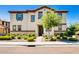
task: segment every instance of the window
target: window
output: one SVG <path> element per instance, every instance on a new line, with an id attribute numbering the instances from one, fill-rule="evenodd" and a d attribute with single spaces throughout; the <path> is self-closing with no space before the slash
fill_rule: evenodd
<path id="1" fill-rule="evenodd" d="M 31 15 L 31 22 L 35 22 L 35 15 Z"/>
<path id="2" fill-rule="evenodd" d="M 16 31 L 16 25 L 13 25 L 13 31 Z"/>
<path id="3" fill-rule="evenodd" d="M 21 31 L 21 25 L 18 25 L 18 31 Z"/>
<path id="4" fill-rule="evenodd" d="M 4 21 L 2 21 L 2 25 L 4 25 Z"/>
<path id="5" fill-rule="evenodd" d="M 16 20 L 20 21 L 23 20 L 23 14 L 21 13 L 17 13 L 16 16 Z"/>
<path id="6" fill-rule="evenodd" d="M 58 13 L 59 16 L 62 16 L 62 13 Z"/>
<path id="7" fill-rule="evenodd" d="M 62 25 L 59 25 L 58 27 L 58 31 L 59 29 L 61 32 L 62 28 Z"/>
<path id="8" fill-rule="evenodd" d="M 6 21 L 6 27 L 8 23 Z"/>
<path id="9" fill-rule="evenodd" d="M 42 19 L 41 18 L 43 14 L 42 12 L 38 12 L 38 19 Z"/>

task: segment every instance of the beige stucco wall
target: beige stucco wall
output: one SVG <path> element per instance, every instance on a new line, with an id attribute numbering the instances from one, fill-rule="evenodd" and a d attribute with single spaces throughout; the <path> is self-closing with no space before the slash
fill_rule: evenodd
<path id="1" fill-rule="evenodd" d="M 65 31 L 67 27 L 67 25 L 63 25 L 66 24 L 66 20 L 67 14 L 66 13 L 62 13 L 62 20 L 61 24 L 63 24 L 62 26 L 62 30 Z M 53 28 L 55 29 L 54 30 L 58 31 L 58 26 L 57 26 Z"/>
<path id="2" fill-rule="evenodd" d="M 24 13 L 23 14 L 23 20 L 21 21 L 17 21 L 16 18 L 16 13 L 12 13 L 11 15 L 10 13 L 10 31 L 12 31 L 12 26 L 15 25 L 22 25 L 22 30 L 24 30 L 28 29 L 28 20 L 29 22 L 28 18 L 28 14 Z"/>
<path id="3" fill-rule="evenodd" d="M 2 21 L 0 19 L 0 24 L 2 24 Z"/>
<path id="4" fill-rule="evenodd" d="M 47 11 L 52 11 L 49 9 L 44 8 L 35 12 L 33 12 L 23 13 L 23 20 L 21 21 L 17 21 L 16 18 L 16 13 L 10 13 L 10 31 L 13 31 L 12 28 L 13 25 L 22 25 L 22 31 L 29 30 L 35 30 L 35 32 L 38 36 L 38 25 L 41 25 L 41 19 L 38 19 L 38 12 L 41 11 L 43 12 L 43 14 Z M 62 23 L 66 23 L 66 13 L 63 13 L 62 16 L 62 21 L 63 19 Z M 35 22 L 31 22 L 31 15 L 35 15 Z M 66 25 L 62 25 L 62 29 L 65 30 L 66 30 L 67 25 L 66 27 Z M 51 31 L 55 30 L 58 30 L 58 26 L 56 27 Z M 54 11 L 51 12 L 54 13 Z M 44 30 L 44 32 L 45 32 L 45 31 Z"/>

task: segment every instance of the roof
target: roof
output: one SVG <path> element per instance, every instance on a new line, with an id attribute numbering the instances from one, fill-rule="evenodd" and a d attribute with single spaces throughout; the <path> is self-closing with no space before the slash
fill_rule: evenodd
<path id="1" fill-rule="evenodd" d="M 30 10 L 20 11 L 7 11 L 10 13 L 26 13 L 31 12 L 35 12 L 43 8 L 45 8 L 53 10 L 56 12 L 57 13 L 67 13 L 69 11 L 55 11 L 55 10 L 56 9 L 49 8 L 51 7 L 43 6 L 41 7 L 40 7 L 34 10 Z"/>

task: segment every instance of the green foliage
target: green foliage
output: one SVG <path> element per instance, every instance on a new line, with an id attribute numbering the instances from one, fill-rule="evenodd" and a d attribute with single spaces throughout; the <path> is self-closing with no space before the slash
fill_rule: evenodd
<path id="1" fill-rule="evenodd" d="M 56 41 L 57 39 L 57 37 L 52 35 L 47 36 L 49 35 L 43 35 L 45 41 Z"/>
<path id="2" fill-rule="evenodd" d="M 76 32 L 77 31 L 79 31 L 79 23 L 75 23 L 77 24 L 74 24 Z"/>
<path id="3" fill-rule="evenodd" d="M 10 36 L 0 36 L 0 40 L 11 40 L 13 38 Z"/>
<path id="4" fill-rule="evenodd" d="M 21 39 L 21 36 L 17 36 L 17 39 Z"/>
<path id="5" fill-rule="evenodd" d="M 57 39 L 57 37 L 55 36 L 50 36 L 49 40 L 50 38 L 50 41 L 56 41 Z"/>
<path id="6" fill-rule="evenodd" d="M 72 41 L 78 41 L 78 39 L 71 37 L 67 40 Z"/>
<path id="7" fill-rule="evenodd" d="M 34 42 L 35 41 L 35 37 L 27 37 L 27 41 L 30 42 Z"/>
<path id="8" fill-rule="evenodd" d="M 43 37 L 45 41 L 49 41 L 49 39 L 47 35 L 43 35 Z"/>
<path id="9" fill-rule="evenodd" d="M 28 36 L 24 36 L 24 40 L 27 40 L 28 38 Z"/>
<path id="10" fill-rule="evenodd" d="M 35 34 L 33 33 L 30 34 L 31 36 L 35 36 Z"/>
<path id="11" fill-rule="evenodd" d="M 67 38 L 67 36 L 63 36 L 62 39 L 66 40 Z"/>
<path id="12" fill-rule="evenodd" d="M 33 33 L 27 35 L 30 37 L 35 36 L 35 34 Z"/>
<path id="13" fill-rule="evenodd" d="M 76 30 L 75 26 L 71 25 L 72 26 L 68 27 L 66 31 L 68 37 L 69 36 L 75 35 Z"/>
<path id="14" fill-rule="evenodd" d="M 44 15 L 43 17 L 42 15 L 42 24 L 44 28 L 49 29 L 56 26 L 60 24 L 61 20 L 61 16 L 60 18 L 57 14 L 50 12 L 51 13 L 46 12 Z"/>
<path id="15" fill-rule="evenodd" d="M 79 24 L 78 23 L 76 24 L 71 25 L 67 28 L 66 32 L 67 36 L 70 36 L 75 35 L 76 32 L 79 31 Z"/>
<path id="16" fill-rule="evenodd" d="M 15 40 L 15 36 L 17 35 L 13 34 L 8 33 L 8 34 L 5 35 L 7 36 L 11 36 L 13 40 L 14 38 Z"/>
<path id="17" fill-rule="evenodd" d="M 68 37 L 66 36 L 62 36 L 61 38 L 60 36 L 60 41 L 67 41 L 68 39 Z"/>
<path id="18" fill-rule="evenodd" d="M 29 34 L 23 35 L 24 39 L 28 41 L 29 42 L 34 42 L 36 38 L 36 37 L 34 33 Z"/>
<path id="19" fill-rule="evenodd" d="M 58 35 L 56 36 L 58 40 L 60 39 L 60 35 Z"/>

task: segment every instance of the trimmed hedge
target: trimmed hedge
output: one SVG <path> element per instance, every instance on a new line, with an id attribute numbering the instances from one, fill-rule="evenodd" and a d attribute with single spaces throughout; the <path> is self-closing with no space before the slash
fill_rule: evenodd
<path id="1" fill-rule="evenodd" d="M 32 37 L 28 37 L 27 40 L 29 42 L 34 42 L 35 41 L 35 37 L 34 36 Z"/>
<path id="2" fill-rule="evenodd" d="M 21 36 L 17 36 L 17 39 L 21 39 Z"/>
<path id="3" fill-rule="evenodd" d="M 28 38 L 28 36 L 24 36 L 24 40 L 27 40 Z"/>
<path id="4" fill-rule="evenodd" d="M 0 36 L 0 40 L 11 40 L 13 38 L 10 36 Z"/>

